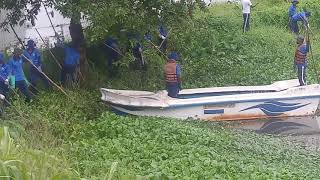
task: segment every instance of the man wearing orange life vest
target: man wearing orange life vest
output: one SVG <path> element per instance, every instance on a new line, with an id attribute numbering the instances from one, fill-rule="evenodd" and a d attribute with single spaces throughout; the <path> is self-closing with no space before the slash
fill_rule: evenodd
<path id="1" fill-rule="evenodd" d="M 298 70 L 298 77 L 300 85 L 301 86 L 307 85 L 306 84 L 306 76 L 305 74 L 307 66 L 307 53 L 309 52 L 310 42 L 308 36 L 305 40 L 304 36 L 300 35 L 297 38 L 297 42 L 298 46 L 295 53 L 295 57 L 294 60 L 295 66 Z"/>
<path id="2" fill-rule="evenodd" d="M 172 97 L 173 98 L 177 98 L 178 96 L 178 94 L 181 89 L 181 79 L 180 81 L 181 74 L 181 70 L 180 65 L 176 62 L 178 59 L 179 58 L 177 53 L 175 52 L 171 52 L 168 57 L 167 63 L 166 63 L 164 68 L 166 84 L 166 88 L 168 92 L 168 96 Z"/>

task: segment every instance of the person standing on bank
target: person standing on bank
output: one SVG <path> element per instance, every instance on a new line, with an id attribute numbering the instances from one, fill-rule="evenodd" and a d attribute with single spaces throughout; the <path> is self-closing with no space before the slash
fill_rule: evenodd
<path id="1" fill-rule="evenodd" d="M 27 48 L 23 53 L 26 58 L 31 61 L 29 69 L 30 69 L 30 74 L 31 88 L 31 92 L 36 93 L 37 82 L 40 78 L 48 90 L 50 88 L 49 83 L 49 82 L 45 76 L 41 73 L 42 71 L 42 64 L 41 55 L 39 51 L 35 46 L 35 42 L 33 40 L 29 40 L 27 43 Z"/>
<path id="2" fill-rule="evenodd" d="M 292 25 L 291 26 L 292 21 L 291 23 L 292 19 L 292 16 L 296 14 L 297 4 L 300 2 L 297 0 L 292 0 L 292 4 L 289 8 L 288 12 L 288 16 L 289 22 L 288 20 L 289 24 L 289 29 Z"/>
<path id="3" fill-rule="evenodd" d="M 10 74 L 14 77 L 15 81 L 15 85 L 26 98 L 26 102 L 30 102 L 31 100 L 31 95 L 28 89 L 28 87 L 23 69 L 23 65 L 24 61 L 22 57 L 21 58 L 22 50 L 18 48 L 14 49 L 14 50 L 12 58 L 9 60 L 8 64 L 10 68 L 11 73 Z"/>
<path id="4" fill-rule="evenodd" d="M 306 74 L 305 76 L 307 65 L 307 53 L 309 52 L 310 42 L 309 38 L 307 35 L 306 40 L 303 35 L 298 35 L 297 39 L 297 43 L 298 45 L 296 49 L 294 60 L 294 66 L 295 70 L 297 67 L 298 71 L 298 77 L 300 85 L 301 86 L 307 85 L 306 84 Z"/>
<path id="5" fill-rule="evenodd" d="M 241 0 L 242 4 L 243 12 L 243 32 L 249 31 L 250 29 L 250 17 L 251 9 L 252 5 L 251 0 Z"/>

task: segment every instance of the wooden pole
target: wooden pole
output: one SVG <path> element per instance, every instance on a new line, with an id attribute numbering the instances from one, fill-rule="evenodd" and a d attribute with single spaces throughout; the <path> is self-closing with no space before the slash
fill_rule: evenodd
<path id="1" fill-rule="evenodd" d="M 35 66 L 31 60 L 26 57 L 26 56 L 22 54 L 23 57 L 28 61 L 29 61 L 30 64 L 35 68 L 48 80 L 64 94 L 68 97 L 69 97 L 67 93 L 59 86 L 45 74 L 45 73 L 38 69 L 39 68 Z"/>
<path id="2" fill-rule="evenodd" d="M 23 49 L 25 49 L 25 46 L 23 42 L 18 35 L 14 29 L 13 25 L 11 23 L 10 26 L 16 37 L 22 46 Z"/>
<path id="3" fill-rule="evenodd" d="M 168 32 L 166 38 L 162 40 L 161 44 L 160 44 L 159 48 L 161 48 L 165 40 L 166 40 L 170 33 L 172 29 L 172 27 Z"/>

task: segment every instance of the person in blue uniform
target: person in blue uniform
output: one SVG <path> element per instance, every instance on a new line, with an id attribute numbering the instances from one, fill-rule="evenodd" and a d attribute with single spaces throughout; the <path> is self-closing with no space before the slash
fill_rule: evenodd
<path id="1" fill-rule="evenodd" d="M 33 40 L 29 40 L 27 43 L 27 49 L 25 49 L 23 55 L 31 61 L 30 64 L 29 71 L 30 69 L 30 82 L 32 86 L 31 87 L 31 91 L 35 93 L 36 92 L 37 82 L 40 78 L 41 79 L 47 89 L 49 89 L 49 82 L 45 76 L 41 73 L 42 71 L 42 64 L 41 55 L 38 49 L 34 47 L 36 46 L 34 41 Z"/>
<path id="2" fill-rule="evenodd" d="M 292 16 L 291 21 L 291 31 L 298 35 L 299 33 L 299 28 L 298 23 L 299 21 L 303 22 L 304 26 L 307 27 L 308 27 L 308 19 L 311 15 L 311 13 L 309 12 L 300 12 L 302 13 L 297 13 Z"/>
<path id="3" fill-rule="evenodd" d="M 64 61 L 61 73 L 61 83 L 64 87 L 65 86 L 67 75 L 70 75 L 71 77 L 72 82 L 74 82 L 75 81 L 76 71 L 79 66 L 80 60 L 80 46 L 72 44 L 64 46 L 64 50 L 65 54 Z"/>
<path id="4" fill-rule="evenodd" d="M 307 59 L 307 55 L 309 51 L 310 43 L 308 36 L 307 36 L 306 40 L 303 35 L 299 35 L 297 38 L 297 45 L 298 45 L 295 52 L 294 63 L 295 68 L 299 69 L 298 70 L 298 77 L 300 85 L 301 86 L 307 85 L 306 84 L 306 77 Z"/>
<path id="5" fill-rule="evenodd" d="M 292 0 L 292 3 L 290 7 L 289 6 L 288 15 L 289 23 L 289 27 L 291 27 L 292 16 L 295 15 L 297 11 L 296 12 L 297 6 L 297 4 L 300 2 L 297 0 Z"/>
<path id="6" fill-rule="evenodd" d="M 164 68 L 166 85 L 166 89 L 168 93 L 168 97 L 169 96 L 173 98 L 177 98 L 178 96 L 179 91 L 182 89 L 181 86 L 181 69 L 179 64 L 177 64 L 177 61 L 179 58 L 178 54 L 175 52 L 171 52 L 168 57 L 167 63 L 165 64 Z"/>
<path id="7" fill-rule="evenodd" d="M 29 91 L 25 76 L 23 69 L 24 59 L 21 57 L 22 51 L 21 49 L 16 48 L 13 53 L 13 55 L 11 59 L 10 59 L 8 63 L 11 73 L 10 73 L 15 79 L 15 84 L 16 86 L 25 97 L 26 98 L 26 102 L 30 102 L 31 100 L 31 95 Z"/>
<path id="8" fill-rule="evenodd" d="M 9 97 L 9 80 L 10 72 L 10 68 L 5 62 L 4 54 L 0 52 L 0 94 L 2 94 L 8 101 Z"/>

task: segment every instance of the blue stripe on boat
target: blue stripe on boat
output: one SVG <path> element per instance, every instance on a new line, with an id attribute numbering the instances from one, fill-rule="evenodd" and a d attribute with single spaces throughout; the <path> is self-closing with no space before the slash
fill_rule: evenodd
<path id="1" fill-rule="evenodd" d="M 222 101 L 224 100 L 219 101 L 212 103 L 214 102 L 196 103 L 192 103 L 192 105 L 189 101 L 188 104 L 185 104 L 171 105 L 168 107 L 166 108 L 176 108 L 197 106 L 208 105 L 213 105 L 230 104 L 238 103 L 253 102 L 257 102 L 274 101 L 279 101 L 292 100 L 309 99 L 320 98 L 320 95 L 312 95 L 308 96 L 308 95 L 306 96 L 299 96 L 283 98 L 265 98 L 261 99 L 243 100 L 232 100 Z"/>
<path id="2" fill-rule="evenodd" d="M 204 110 L 204 114 L 224 114 L 224 109 L 217 109 L 215 110 Z"/>
<path id="3" fill-rule="evenodd" d="M 301 108 L 310 104 L 311 103 L 301 105 L 301 103 L 286 103 L 274 101 L 269 101 L 264 103 L 249 107 L 240 111 L 241 112 L 253 109 L 257 109 L 257 108 L 264 112 L 267 116 L 278 116 L 283 114 L 286 112 L 294 110 Z"/>

